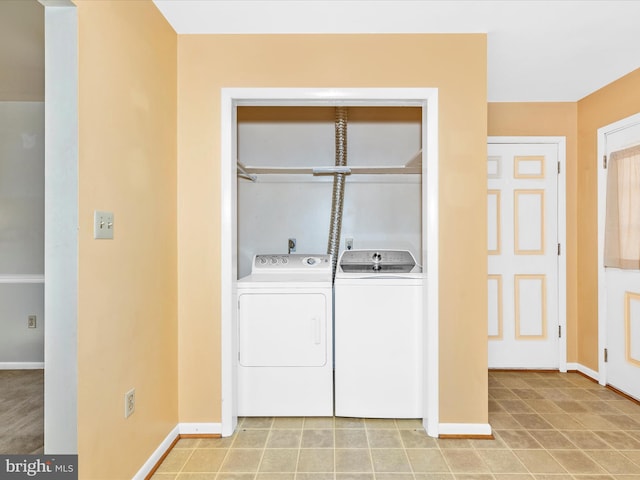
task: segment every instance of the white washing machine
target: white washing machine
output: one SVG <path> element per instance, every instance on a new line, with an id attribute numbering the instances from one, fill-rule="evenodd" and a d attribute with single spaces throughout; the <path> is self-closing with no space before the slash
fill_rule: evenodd
<path id="1" fill-rule="evenodd" d="M 237 281 L 238 331 L 238 416 L 333 416 L 332 297 L 332 264 L 330 255 L 281 254 L 283 255 L 254 255 L 251 274 Z"/>
<path id="2" fill-rule="evenodd" d="M 347 250 L 340 256 L 334 284 L 335 296 L 335 415 L 349 417 L 386 418 L 423 418 L 422 348 L 423 274 L 411 253 L 407 251 L 367 250 Z"/>

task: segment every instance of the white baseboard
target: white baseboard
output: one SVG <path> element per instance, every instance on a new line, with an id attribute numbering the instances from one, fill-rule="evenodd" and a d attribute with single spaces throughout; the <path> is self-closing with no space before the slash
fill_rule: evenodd
<path id="1" fill-rule="evenodd" d="M 0 362 L 0 370 L 16 370 L 37 369 L 44 369 L 45 365 L 44 362 Z"/>
<path id="2" fill-rule="evenodd" d="M 453 423 L 439 423 L 439 435 L 492 435 L 492 427 L 488 424 L 475 424 Z"/>
<path id="3" fill-rule="evenodd" d="M 599 373 L 581 364 L 577 363 L 567 363 L 567 370 L 575 370 L 591 378 L 597 382 L 599 381 Z"/>
<path id="4" fill-rule="evenodd" d="M 176 425 L 157 448 L 145 463 L 135 475 L 132 480 L 144 480 L 154 467 L 168 450 L 173 442 L 179 436 L 179 426 Z"/>
<path id="5" fill-rule="evenodd" d="M 222 434 L 222 423 L 181 423 L 178 425 L 180 434 Z"/>

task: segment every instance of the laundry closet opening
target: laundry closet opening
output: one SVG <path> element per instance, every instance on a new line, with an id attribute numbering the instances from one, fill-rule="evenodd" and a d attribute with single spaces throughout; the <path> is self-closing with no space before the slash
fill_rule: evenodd
<path id="1" fill-rule="evenodd" d="M 237 222 L 238 416 L 332 416 L 383 418 L 423 418 L 423 339 L 422 107 L 360 106 L 249 106 L 237 108 Z"/>
<path id="2" fill-rule="evenodd" d="M 418 330 L 413 330 L 412 368 L 395 368 L 393 360 L 368 364 L 362 349 L 346 342 L 359 378 L 362 366 L 376 374 L 378 391 L 400 391 L 379 370 L 389 367 L 419 380 L 413 384 L 418 410 L 407 415 L 420 418 L 429 436 L 439 436 L 438 340 L 438 88 L 222 88 L 221 93 L 221 371 L 222 402 L 220 430 L 223 436 L 233 435 L 240 416 L 263 415 L 267 412 L 246 412 L 243 398 L 262 398 L 259 407 L 282 403 L 282 411 L 267 415 L 306 416 L 306 412 L 295 413 L 293 406 L 304 404 L 297 395 L 307 389 L 317 392 L 322 415 L 369 416 L 367 412 L 340 415 L 333 405 L 334 293 L 338 326 L 344 325 L 339 316 L 350 309 L 338 307 L 340 298 L 351 300 L 359 282 L 371 280 L 371 273 L 362 275 L 360 252 L 365 252 L 376 282 L 361 285 L 371 299 L 395 298 L 397 307 L 371 308 L 342 318 L 366 319 L 372 316 L 389 331 L 405 333 L 396 320 L 407 317 L 397 309 L 419 305 Z M 335 194 L 334 171 L 344 176 L 344 197 L 336 257 L 346 252 L 349 274 L 337 262 L 334 289 L 333 272 L 327 274 L 329 233 Z M 336 167 L 337 110 L 346 108 L 346 165 Z M 418 283 L 402 292 L 417 300 L 397 301 L 407 295 L 384 295 L 375 291 L 389 280 L 401 278 L 393 288 Z M 376 359 L 392 356 L 397 342 L 382 332 L 383 340 L 376 352 Z M 361 345 L 366 344 L 359 333 L 371 331 L 372 321 L 352 331 Z M 344 364 L 336 342 L 336 377 Z M 308 313 L 304 322 L 297 322 L 300 310 Z M 336 339 L 350 339 L 336 328 Z M 298 371 L 297 379 L 282 373 Z M 302 337 L 308 346 L 298 349 Z M 396 415 L 384 411 L 374 416 Z M 247 381 L 253 390 L 246 396 Z M 345 250 L 348 237 L 351 250 Z M 398 404 L 391 398 L 387 404 Z"/>

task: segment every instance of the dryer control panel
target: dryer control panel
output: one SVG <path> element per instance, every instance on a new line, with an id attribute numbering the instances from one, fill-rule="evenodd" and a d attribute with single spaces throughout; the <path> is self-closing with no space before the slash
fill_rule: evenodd
<path id="1" fill-rule="evenodd" d="M 310 272 L 318 273 L 326 271 L 331 272 L 331 254 L 259 254 L 254 256 L 252 267 L 252 274 L 261 273 L 281 273 Z"/>

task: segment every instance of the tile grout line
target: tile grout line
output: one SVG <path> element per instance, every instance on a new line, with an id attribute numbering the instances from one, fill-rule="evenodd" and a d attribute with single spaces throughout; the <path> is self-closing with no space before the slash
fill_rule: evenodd
<path id="1" fill-rule="evenodd" d="M 363 419 L 363 424 L 366 442 L 367 442 L 367 448 L 371 465 L 371 469 L 373 478 L 375 480 L 377 480 L 377 474 L 373 458 L 373 454 L 370 441 L 369 438 L 369 429 L 367 428 L 366 419 Z"/>
<path id="2" fill-rule="evenodd" d="M 545 447 L 545 446 L 529 433 L 529 429 L 524 428 L 524 425 L 523 428 L 536 442 L 547 455 L 548 455 L 563 469 L 566 474 L 573 476 L 565 467 L 561 464 L 557 460 L 552 454 L 552 452 Z M 564 436 L 560 430 L 554 425 L 548 422 L 551 427 L 552 427 L 552 431 L 558 432 L 559 433 Z M 529 473 L 530 473 L 535 479 L 536 473 L 532 472 L 531 471 L 528 466 L 523 464 Z M 536 410 L 530 407 L 534 413 L 539 414 Z M 554 404 L 555 404 L 555 400 L 549 400 Z M 513 393 L 515 394 L 511 388 L 509 390 Z M 517 423 L 517 418 L 516 421 Z"/>
<path id="3" fill-rule="evenodd" d="M 222 473 L 221 470 L 230 454 L 238 437 L 238 432 L 242 429 L 241 425 L 245 422 L 243 418 L 242 422 L 238 422 L 238 424 L 236 427 L 237 431 L 232 434 L 232 439 L 227 449 L 221 462 L 217 469 L 216 474 L 216 478 Z"/>
<path id="4" fill-rule="evenodd" d="M 436 444 L 439 452 L 449 472 L 453 477 L 455 480 L 456 475 L 444 453 L 444 450 L 442 446 L 442 442 L 443 440 L 438 437 L 437 439 L 436 437 Z"/>
<path id="5" fill-rule="evenodd" d="M 534 437 L 534 438 L 540 445 L 543 449 L 543 451 L 557 462 L 560 466 L 567 474 L 572 475 L 571 473 L 567 471 L 565 467 L 553 456 L 551 451 Z M 547 422 L 552 427 L 552 431 L 557 432 L 561 435 L 564 436 L 561 431 L 557 427 L 557 426 Z M 551 400 L 552 404 L 557 406 L 564 411 L 554 400 Z M 532 408 L 532 409 L 537 415 L 539 413 Z M 536 475 L 532 472 L 531 472 L 534 476 Z M 542 417 L 545 421 L 544 417 Z"/>
<path id="6" fill-rule="evenodd" d="M 254 480 L 257 480 L 264 458 L 266 451 L 268 442 L 274 427 L 275 423 L 275 419 L 272 418 L 270 427 L 269 427 L 265 441 L 262 448 L 262 452 L 260 458 L 260 460 L 256 468 L 256 471 L 253 477 Z"/>
<path id="7" fill-rule="evenodd" d="M 527 473 L 535 479 L 535 475 L 524 462 L 522 462 L 519 456 L 515 452 L 513 448 L 505 442 L 504 442 L 509 451 L 517 458 L 524 467 Z M 512 388 L 504 386 L 507 391 L 516 398 L 519 398 L 517 394 L 513 392 Z M 509 415 L 517 423 L 521 425 L 513 415 L 506 410 Z M 503 441 L 499 435 L 498 438 Z M 502 407 L 499 401 L 498 404 Z"/>
<path id="8" fill-rule="evenodd" d="M 331 420 L 332 418 L 332 434 L 333 444 L 332 448 L 333 454 L 333 475 L 332 475 L 334 480 L 337 480 L 337 462 L 335 434 L 336 432 L 336 419 L 335 415 L 332 415 Z"/>
<path id="9" fill-rule="evenodd" d="M 407 449 L 402 438 L 397 420 L 398 419 L 394 419 L 394 423 L 396 427 L 396 431 L 400 440 L 400 444 L 402 445 L 404 454 L 409 466 L 413 479 L 416 480 L 416 472 L 415 472 L 407 451 Z"/>
<path id="10" fill-rule="evenodd" d="M 295 465 L 294 479 L 296 480 L 298 479 L 299 469 L 300 457 L 302 449 L 302 441 L 304 433 L 304 428 L 306 421 L 306 417 L 302 417 L 302 422 L 300 432 L 300 437 L 298 443 L 297 452 L 296 467 Z"/>
<path id="11" fill-rule="evenodd" d="M 185 461 L 178 472 L 176 474 L 176 478 L 182 473 L 185 467 L 195 452 L 195 448 L 192 449 L 191 450 L 190 448 L 191 452 L 187 457 Z"/>
<path id="12" fill-rule="evenodd" d="M 557 462 L 555 459 L 541 442 L 538 441 L 534 436 L 530 434 L 528 429 L 523 428 L 534 440 L 541 448 L 543 452 L 550 456 L 553 460 Z M 521 462 L 524 466 L 528 473 L 535 478 L 536 474 L 530 470 L 529 466 Z M 551 427 L 553 431 L 557 431 L 556 426 L 548 422 Z M 517 397 L 516 391 L 515 393 L 512 388 L 509 388 L 509 391 Z M 527 404 L 528 407 L 537 414 L 537 412 Z M 518 420 L 514 418 L 516 422 L 523 426 Z M 563 466 L 561 465 L 559 466 L 567 473 Z M 520 459 L 514 451 L 514 455 L 520 460 Z M 513 449 L 510 450 L 513 452 Z"/>

